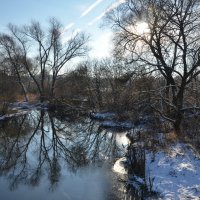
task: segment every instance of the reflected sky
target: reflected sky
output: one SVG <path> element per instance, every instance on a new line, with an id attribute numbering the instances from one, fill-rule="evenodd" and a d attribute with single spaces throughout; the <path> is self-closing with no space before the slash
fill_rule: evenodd
<path id="1" fill-rule="evenodd" d="M 86 118 L 72 122 L 72 121 L 59 120 L 51 113 L 40 111 L 33 111 L 29 114 L 0 123 L 0 189 L 1 199 L 11 200 L 12 199 L 31 199 L 59 199 L 59 200 L 66 199 L 72 200 L 86 199 L 105 200 L 109 194 L 113 183 L 110 177 L 112 166 L 116 159 L 122 157 L 125 153 L 126 146 L 128 145 L 128 140 L 125 136 L 125 133 L 116 133 L 105 130 L 99 128 L 98 123 Z"/>
<path id="2" fill-rule="evenodd" d="M 9 191 L 7 187 L 8 180 L 0 179 L 0 187 L 1 199 L 11 200 L 16 199 L 27 199 L 32 200 L 39 199 L 47 199 L 54 200 L 58 199 L 62 200 L 67 199 L 71 200 L 71 199 L 75 200 L 81 199 L 94 200 L 94 196 L 96 200 L 104 200 L 110 186 L 108 178 L 104 170 L 100 169 L 93 169 L 87 168 L 82 171 L 82 170 L 75 174 L 62 174 L 62 177 L 56 189 L 52 190 L 51 186 L 48 183 L 47 177 L 43 177 L 38 186 L 33 188 L 28 185 L 20 185 L 17 190 Z"/>

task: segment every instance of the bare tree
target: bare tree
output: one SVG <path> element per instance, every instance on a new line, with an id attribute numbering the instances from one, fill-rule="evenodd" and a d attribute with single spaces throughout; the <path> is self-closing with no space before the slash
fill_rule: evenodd
<path id="1" fill-rule="evenodd" d="M 22 81 L 22 76 L 24 76 L 26 74 L 25 69 L 23 65 L 23 60 L 21 52 L 21 50 L 16 43 L 12 37 L 6 34 L 1 34 L 0 37 L 0 45 L 2 61 L 1 61 L 3 66 L 7 68 L 7 72 L 9 72 L 11 76 L 17 77 L 18 82 L 22 89 L 25 100 L 28 101 L 27 91 L 26 86 L 23 80 Z"/>
<path id="2" fill-rule="evenodd" d="M 165 80 L 166 81 L 165 90 L 165 95 L 161 95 L 162 100 L 171 112 L 165 115 L 157 109 L 157 111 L 174 124 L 175 129 L 179 130 L 183 116 L 183 112 L 187 109 L 184 103 L 184 95 L 186 88 L 194 78 L 198 76 L 200 72 L 200 2 L 196 0 L 127 0 L 126 1 L 107 15 L 107 21 L 113 25 L 112 27 L 115 32 L 115 55 L 119 57 L 126 57 L 129 62 L 136 62 L 141 66 L 145 66 L 149 72 L 158 71 Z"/>
<path id="3" fill-rule="evenodd" d="M 42 28 L 39 22 L 33 21 L 30 25 L 19 27 L 9 24 L 10 35 L 17 44 L 21 50 L 23 57 L 23 63 L 29 75 L 33 80 L 37 86 L 41 101 L 44 101 L 45 97 L 54 97 L 54 92 L 57 79 L 61 70 L 65 67 L 68 62 L 77 57 L 85 56 L 88 49 L 86 45 L 88 38 L 82 33 L 72 34 L 66 42 L 63 41 L 63 31 L 64 29 L 59 21 L 52 17 L 49 22 L 50 25 L 48 31 Z M 33 57 L 33 53 L 35 56 L 35 64 L 38 70 L 30 70 L 30 63 L 28 62 L 28 58 Z M 45 86 L 47 79 L 47 74 L 51 74 L 50 90 L 47 95 L 45 92 Z"/>

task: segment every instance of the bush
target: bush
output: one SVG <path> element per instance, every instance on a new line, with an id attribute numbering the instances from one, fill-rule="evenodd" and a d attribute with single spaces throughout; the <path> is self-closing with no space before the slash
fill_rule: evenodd
<path id="1" fill-rule="evenodd" d="M 0 103 L 0 115 L 5 115 L 8 111 L 8 103 L 4 102 L 2 103 Z"/>

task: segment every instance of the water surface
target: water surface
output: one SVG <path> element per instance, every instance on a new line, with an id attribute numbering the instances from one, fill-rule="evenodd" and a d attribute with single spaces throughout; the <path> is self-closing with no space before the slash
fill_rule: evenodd
<path id="1" fill-rule="evenodd" d="M 20 199 L 21 200 L 26 199 L 33 200 L 37 199 L 60 200 L 77 200 L 82 199 L 93 200 L 122 199 L 124 195 L 123 182 L 119 181 L 118 176 L 112 169 L 116 160 L 124 156 L 127 146 L 129 142 L 125 132 L 120 133 L 106 130 L 101 128 L 96 121 L 93 121 L 88 118 L 84 118 L 73 120 L 55 117 L 54 114 L 43 111 L 32 111 L 29 114 L 17 117 L 0 123 L 0 189 L 1 199 L 6 200 Z"/>

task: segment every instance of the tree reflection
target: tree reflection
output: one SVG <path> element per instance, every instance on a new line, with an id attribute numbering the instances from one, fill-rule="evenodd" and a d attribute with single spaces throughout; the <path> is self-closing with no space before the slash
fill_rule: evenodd
<path id="1" fill-rule="evenodd" d="M 0 124 L 0 170 L 1 176 L 7 177 L 9 181 L 11 190 L 16 189 L 19 184 L 27 184 L 35 187 L 39 185 L 43 177 L 48 177 L 50 188 L 53 189 L 58 185 L 61 175 L 67 171 L 75 172 L 80 168 L 84 167 L 91 164 L 98 164 L 107 159 L 111 160 L 116 157 L 120 156 L 122 152 L 121 146 L 116 141 L 116 134 L 99 128 L 96 122 L 86 119 L 82 121 L 69 122 L 67 121 L 60 121 L 50 113 L 43 111 L 34 111 L 31 113 L 8 121 Z"/>
<path id="2" fill-rule="evenodd" d="M 128 174 L 128 176 L 130 184 L 127 184 L 126 191 L 126 198 L 132 200 L 142 200 L 147 198 L 158 199 L 159 195 L 160 194 L 152 190 L 152 186 L 154 178 L 150 176 L 148 169 L 147 171 L 146 159 L 147 161 L 146 155 L 148 152 L 148 148 L 155 152 L 157 147 L 158 149 L 161 144 L 160 145 L 160 141 L 156 140 L 154 135 L 148 132 L 143 131 L 143 132 L 131 130 L 133 131 L 130 135 L 128 132 L 127 137 L 129 138 L 130 142 L 130 143 L 127 149 L 126 156 L 128 160 L 127 168 Z M 148 146 L 149 141 L 151 141 L 153 145 L 154 146 Z M 148 138 L 148 140 L 146 134 L 149 133 L 149 134 Z"/>

